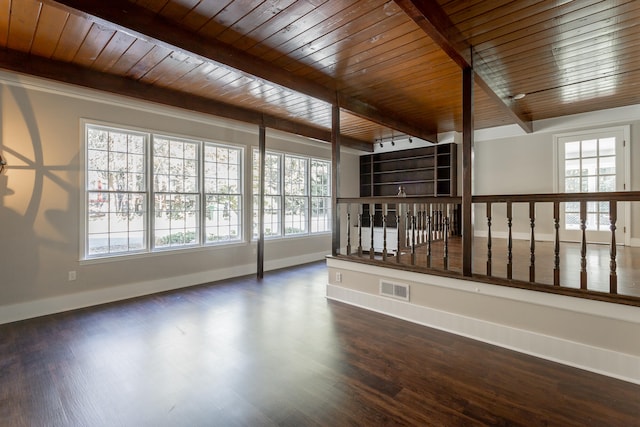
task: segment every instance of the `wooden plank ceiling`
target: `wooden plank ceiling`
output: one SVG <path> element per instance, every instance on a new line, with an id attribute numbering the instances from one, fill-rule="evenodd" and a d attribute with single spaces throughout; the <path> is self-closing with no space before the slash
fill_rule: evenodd
<path id="1" fill-rule="evenodd" d="M 434 140 L 437 132 L 462 131 L 462 67 L 472 64 L 476 72 L 475 127 L 485 128 L 514 123 L 531 132 L 531 121 L 583 112 L 639 103 L 640 64 L 636 57 L 640 41 L 640 1 L 435 0 L 169 0 L 0 0 L 0 68 L 26 73 L 254 123 L 323 140 L 329 140 L 332 103 L 341 106 L 341 132 L 347 145 L 368 149 L 378 138 L 404 134 Z M 527 94 L 522 100 L 512 99 L 518 93 Z"/>

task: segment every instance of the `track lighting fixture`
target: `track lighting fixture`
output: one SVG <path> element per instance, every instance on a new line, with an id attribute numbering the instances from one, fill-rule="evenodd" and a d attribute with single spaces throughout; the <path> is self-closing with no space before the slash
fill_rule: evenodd
<path id="1" fill-rule="evenodd" d="M 401 146 L 408 141 L 408 143 L 413 143 L 413 137 L 409 135 L 405 134 L 397 134 L 393 133 L 389 136 L 376 138 L 375 137 L 374 144 L 380 144 L 381 149 L 385 143 L 390 143 L 394 148 L 396 145 L 396 139 L 398 139 Z"/>

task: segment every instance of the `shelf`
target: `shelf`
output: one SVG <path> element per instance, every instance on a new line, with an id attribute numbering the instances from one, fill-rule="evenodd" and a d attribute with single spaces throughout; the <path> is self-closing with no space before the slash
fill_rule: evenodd
<path id="1" fill-rule="evenodd" d="M 457 146 L 453 144 L 445 144 L 413 149 L 367 155 L 360 157 L 360 193 L 361 197 L 382 196 L 393 196 L 397 195 L 399 187 L 403 186 L 407 195 L 430 196 L 455 196 L 457 192 L 457 159 L 456 154 Z"/>

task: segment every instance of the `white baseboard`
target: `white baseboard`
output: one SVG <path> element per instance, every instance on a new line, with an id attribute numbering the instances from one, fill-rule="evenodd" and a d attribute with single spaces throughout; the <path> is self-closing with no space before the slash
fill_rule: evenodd
<path id="1" fill-rule="evenodd" d="M 8 305 L 0 306 L 0 324 L 8 323 L 51 314 L 117 301 L 128 299 L 160 292 L 178 289 L 256 273 L 257 269 L 255 264 L 247 264 L 212 270 L 179 276 L 122 285 L 106 288 L 41 299 Z M 307 254 L 294 257 L 265 261 L 265 271 L 273 270 L 325 259 L 327 252 Z"/>
<path id="2" fill-rule="evenodd" d="M 327 284 L 327 298 L 437 329 L 463 336 L 534 356 L 608 376 L 640 385 L 640 357 L 541 334 L 434 309 L 342 287 Z"/>

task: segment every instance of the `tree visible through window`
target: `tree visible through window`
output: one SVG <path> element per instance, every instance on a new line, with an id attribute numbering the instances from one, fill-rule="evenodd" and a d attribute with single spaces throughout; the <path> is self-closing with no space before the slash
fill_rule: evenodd
<path id="1" fill-rule="evenodd" d="M 331 230 L 331 181 L 330 183 L 331 173 L 330 162 L 313 159 L 311 162 L 311 172 L 310 176 L 311 182 L 311 232 L 327 232 Z"/>
<path id="2" fill-rule="evenodd" d="M 285 233 L 289 235 L 306 233 L 308 229 L 308 200 L 309 196 L 308 187 L 308 159 L 286 155 L 285 160 Z"/>
<path id="3" fill-rule="evenodd" d="M 158 137 L 154 137 L 153 142 L 154 222 L 154 248 L 163 248 L 200 244 L 200 226 L 199 216 L 200 212 L 199 175 L 199 142 Z"/>
<path id="4" fill-rule="evenodd" d="M 267 152 L 265 160 L 265 212 L 264 233 L 266 237 L 300 235 L 327 232 L 331 231 L 331 203 L 330 162 L 296 155 Z M 253 232 L 254 239 L 258 237 L 259 193 L 259 151 L 253 150 L 253 207 L 254 211 Z"/>
<path id="5" fill-rule="evenodd" d="M 86 254 L 91 256 L 127 252 L 143 251 L 147 249 L 146 230 L 147 208 L 146 150 L 148 138 L 147 134 L 117 130 L 99 127 L 89 127 L 87 131 L 86 203 L 87 221 L 87 237 Z"/>
<path id="6" fill-rule="evenodd" d="M 266 153 L 265 160 L 264 230 L 264 235 L 270 237 L 282 235 L 281 227 L 282 205 L 282 183 L 281 171 L 282 155 L 275 153 Z M 253 237 L 258 238 L 259 208 L 259 152 L 254 149 L 253 157 Z"/>
<path id="7" fill-rule="evenodd" d="M 242 240 L 242 149 L 209 142 L 162 136 L 95 125 L 86 125 L 87 158 L 86 167 L 87 224 L 85 256 L 89 258 L 154 250 L 162 250 Z M 149 145 L 151 149 L 150 159 L 148 152 Z"/>
<path id="8" fill-rule="evenodd" d="M 204 144 L 205 156 L 204 167 L 206 203 L 206 216 L 205 220 L 206 232 L 206 242 L 209 243 L 238 240 L 241 236 L 242 215 L 241 158 L 240 150 L 232 148 L 218 146 L 211 144 Z"/>

